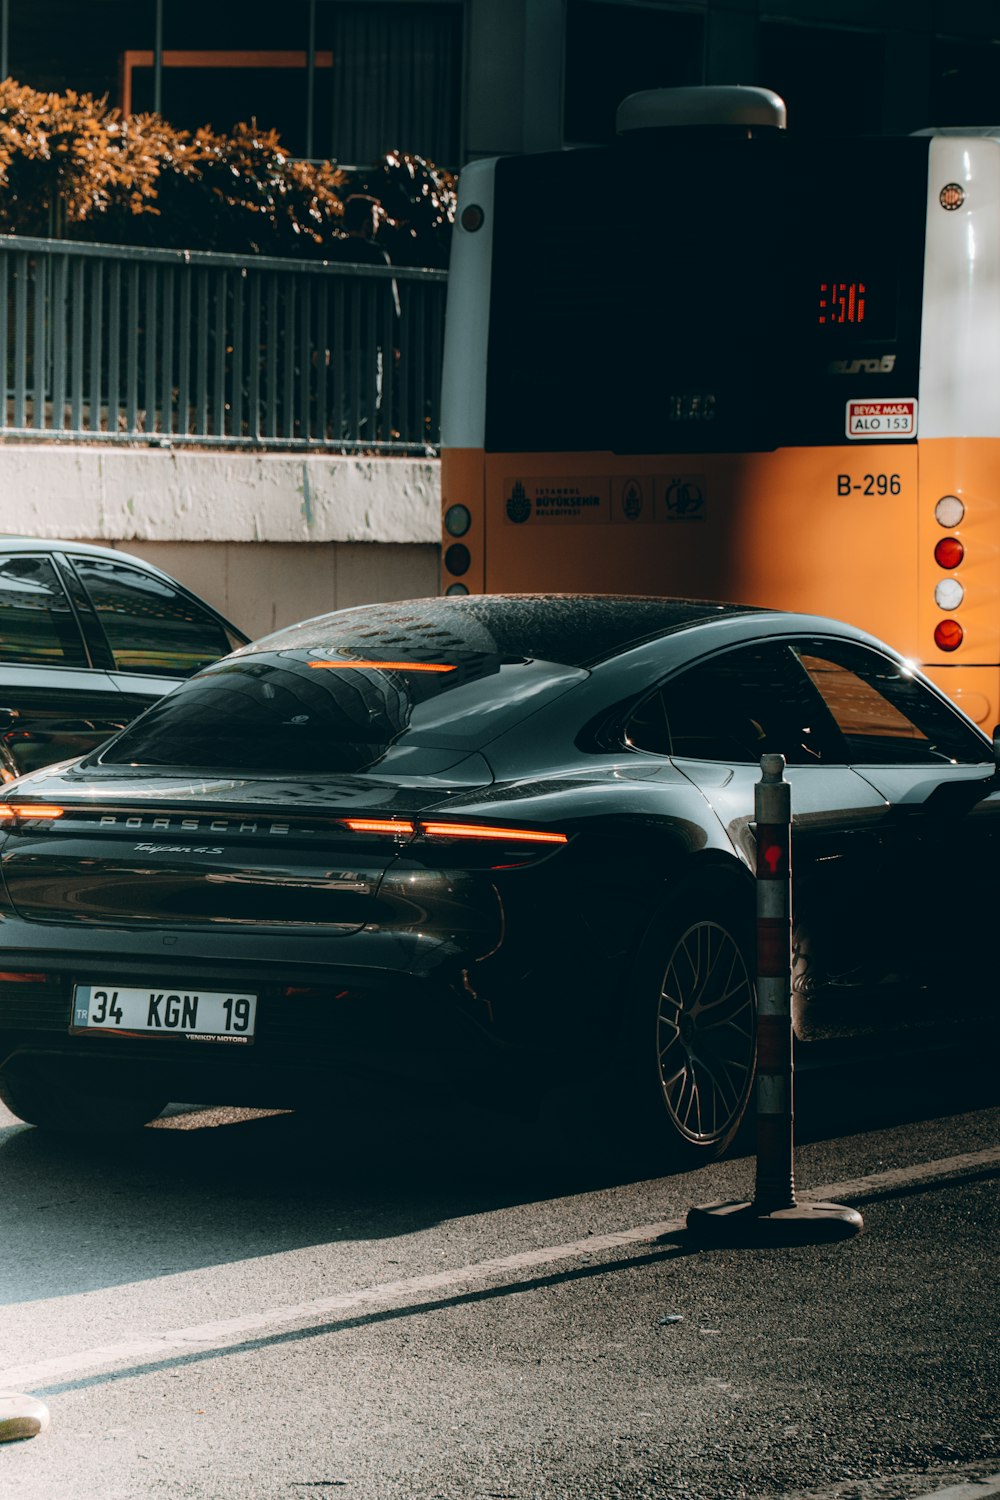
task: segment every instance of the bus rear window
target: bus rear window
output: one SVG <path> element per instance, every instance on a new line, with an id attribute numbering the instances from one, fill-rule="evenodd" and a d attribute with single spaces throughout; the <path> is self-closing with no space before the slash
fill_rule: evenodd
<path id="1" fill-rule="evenodd" d="M 626 137 L 612 148 L 563 154 L 556 174 L 548 157 L 506 158 L 497 163 L 494 268 L 491 299 L 487 449 L 495 451 L 707 452 L 765 450 L 785 445 L 845 442 L 845 402 L 866 380 L 878 395 L 916 397 L 928 142 L 910 138 L 840 142 L 765 136 L 753 139 L 703 138 L 663 131 L 650 141 Z"/>

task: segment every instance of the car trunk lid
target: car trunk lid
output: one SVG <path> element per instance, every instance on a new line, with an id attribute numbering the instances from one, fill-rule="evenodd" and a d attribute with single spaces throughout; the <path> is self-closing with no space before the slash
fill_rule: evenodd
<path id="1" fill-rule="evenodd" d="M 369 775 L 338 776 L 323 784 L 315 780 L 158 778 L 146 772 L 137 786 L 122 778 L 89 777 L 85 797 L 69 776 L 22 783 L 7 805 L 17 810 L 7 821 L 0 863 L 7 894 L 17 914 L 30 921 L 199 927 L 276 925 L 356 931 L 373 918 L 384 871 L 412 836 L 416 816 L 447 802 L 452 787 L 444 777 L 430 776 L 391 785 Z M 476 757 L 455 776 L 455 788 L 490 782 L 487 763 Z"/>

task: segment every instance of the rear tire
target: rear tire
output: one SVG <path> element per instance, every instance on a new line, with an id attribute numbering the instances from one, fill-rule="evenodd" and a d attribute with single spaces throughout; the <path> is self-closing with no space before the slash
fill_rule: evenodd
<path id="1" fill-rule="evenodd" d="M 67 1082 L 61 1077 L 45 1081 L 37 1076 L 0 1074 L 0 1101 L 23 1122 L 47 1130 L 67 1132 L 112 1133 L 138 1128 L 158 1116 L 169 1101 L 158 1096 L 143 1094 L 100 1093 Z"/>
<path id="2" fill-rule="evenodd" d="M 740 1130 L 752 1094 L 756 1061 L 756 1000 L 752 908 L 747 886 L 734 878 L 698 879 L 679 898 L 666 902 L 651 925 L 638 952 L 622 1024 L 618 1071 L 623 1125 L 633 1149 L 682 1165 L 698 1165 L 722 1157 Z"/>

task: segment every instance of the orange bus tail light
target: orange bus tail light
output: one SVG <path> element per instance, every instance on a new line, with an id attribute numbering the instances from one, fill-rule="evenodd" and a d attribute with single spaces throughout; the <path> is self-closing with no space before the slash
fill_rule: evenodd
<path id="1" fill-rule="evenodd" d="M 958 567 L 964 559 L 964 545 L 957 537 L 949 536 L 938 541 L 934 550 L 935 562 L 944 569 L 952 570 Z"/>
<path id="2" fill-rule="evenodd" d="M 934 640 L 937 647 L 942 651 L 951 652 L 957 649 L 961 644 L 964 637 L 964 630 L 959 622 L 951 619 L 946 619 L 939 622 L 934 631 Z"/>

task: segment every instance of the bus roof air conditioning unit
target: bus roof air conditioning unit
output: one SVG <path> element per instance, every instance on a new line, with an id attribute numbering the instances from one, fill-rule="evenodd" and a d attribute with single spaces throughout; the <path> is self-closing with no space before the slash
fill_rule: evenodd
<path id="1" fill-rule="evenodd" d="M 721 128 L 753 133 L 760 128 L 781 129 L 786 128 L 786 107 L 781 97 L 767 87 L 724 85 L 652 89 L 631 94 L 617 107 L 616 132 L 621 135 L 637 131 L 660 130 L 664 128 L 711 129 Z"/>

